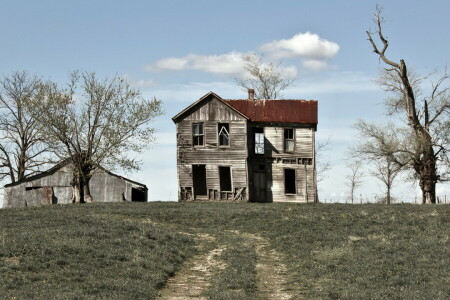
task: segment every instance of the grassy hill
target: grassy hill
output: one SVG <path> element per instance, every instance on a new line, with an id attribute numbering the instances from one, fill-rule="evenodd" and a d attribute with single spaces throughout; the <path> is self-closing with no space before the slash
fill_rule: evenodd
<path id="1" fill-rule="evenodd" d="M 212 299 L 450 299 L 450 206 L 444 205 L 425 206 L 407 205 L 353 205 L 194 203 L 97 203 L 85 205 L 61 205 L 23 209 L 0 209 L 0 296 L 6 299 L 56 298 L 73 299 L 105 298 L 116 299 L 172 299 L 181 296 L 202 297 Z"/>

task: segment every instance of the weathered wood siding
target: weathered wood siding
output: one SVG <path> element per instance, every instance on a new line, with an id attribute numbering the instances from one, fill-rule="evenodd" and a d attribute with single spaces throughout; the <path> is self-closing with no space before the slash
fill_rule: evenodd
<path id="1" fill-rule="evenodd" d="M 314 165 L 314 128 L 303 127 L 305 125 L 288 124 L 284 127 L 283 124 L 257 124 L 251 123 L 249 126 L 248 136 L 249 158 L 249 181 L 251 187 L 253 184 L 252 172 L 259 172 L 263 164 L 266 175 L 266 184 L 267 188 L 265 201 L 272 202 L 313 202 L 315 198 Z M 264 155 L 254 155 L 254 127 L 264 127 Z M 296 183 L 296 194 L 285 194 L 285 186 L 284 169 L 295 169 Z M 284 128 L 295 128 L 295 145 L 294 152 L 284 152 Z M 261 201 L 258 199 L 252 198 L 252 194 L 250 194 L 250 201 Z"/>
<path id="2" fill-rule="evenodd" d="M 52 174 L 13 186 L 5 188 L 4 207 L 17 207 L 34 206 L 50 204 L 64 204 L 71 203 L 72 195 L 72 190 L 71 183 L 73 176 L 70 170 L 66 166 Z M 139 186 L 118 177 L 112 176 L 100 170 L 92 176 L 89 184 L 92 196 L 96 202 L 119 202 L 132 200 L 132 187 L 139 187 Z M 50 201 L 45 200 L 43 195 L 49 189 L 52 194 Z"/>
<path id="3" fill-rule="evenodd" d="M 313 158 L 313 129 L 309 128 L 294 128 L 295 132 L 295 145 L 294 152 L 290 153 L 284 152 L 284 128 L 292 128 L 294 127 L 264 127 L 265 143 L 265 155 L 271 157 L 292 157 Z"/>
<path id="4" fill-rule="evenodd" d="M 233 189 L 247 188 L 247 170 L 246 165 L 247 153 L 246 140 L 247 124 L 246 119 L 216 99 L 211 99 L 176 124 L 177 128 L 177 164 L 178 178 L 180 190 L 193 187 L 192 170 L 192 165 L 206 165 L 206 182 L 208 190 L 220 191 L 219 178 L 219 166 L 231 166 L 232 183 Z M 218 123 L 229 123 L 230 147 L 218 147 Z M 204 137 L 205 141 L 204 146 L 193 146 L 192 135 L 192 124 L 202 122 L 204 126 Z M 180 193 L 180 201 L 185 199 L 181 199 Z"/>

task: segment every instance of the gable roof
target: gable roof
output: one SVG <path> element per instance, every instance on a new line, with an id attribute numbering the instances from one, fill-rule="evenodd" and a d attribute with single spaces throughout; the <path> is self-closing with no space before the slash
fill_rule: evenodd
<path id="1" fill-rule="evenodd" d="M 172 118 L 175 123 L 179 122 L 184 117 L 188 114 L 197 109 L 207 101 L 214 98 L 222 103 L 246 119 L 255 122 L 276 122 L 291 123 L 314 124 L 318 124 L 318 100 L 295 100 L 291 99 L 287 100 L 267 100 L 227 99 L 223 99 L 215 93 L 211 91 L 189 106 Z"/>
<path id="2" fill-rule="evenodd" d="M 4 188 L 15 186 L 23 183 L 32 181 L 41 178 L 52 175 L 61 169 L 71 163 L 69 158 L 63 160 L 51 168 L 47 170 L 34 175 L 15 182 L 4 185 Z M 119 175 L 111 172 L 100 166 L 99 165 L 99 169 L 103 171 L 109 175 L 115 177 L 122 179 L 131 183 L 139 185 L 143 187 L 147 190 L 148 189 L 146 185 L 129 179 Z"/>
<path id="3" fill-rule="evenodd" d="M 295 123 L 318 124 L 318 101 L 314 100 L 241 100 L 243 99 L 236 100 L 228 99 L 224 101 L 248 117 L 252 122 L 278 122 Z"/>
<path id="4" fill-rule="evenodd" d="M 208 101 L 213 98 L 217 99 L 220 102 L 238 114 L 246 119 L 250 119 L 241 112 L 226 102 L 219 96 L 213 92 L 211 90 L 210 92 L 206 94 L 198 100 L 190 105 L 172 118 L 173 122 L 177 123 L 177 122 L 181 121 L 182 118 L 191 112 L 196 109 L 205 102 Z"/>

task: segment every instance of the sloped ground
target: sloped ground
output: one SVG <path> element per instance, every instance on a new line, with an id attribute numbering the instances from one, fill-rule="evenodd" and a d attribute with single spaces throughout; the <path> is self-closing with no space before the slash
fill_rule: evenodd
<path id="1" fill-rule="evenodd" d="M 229 203 L 145 203 L 95 204 L 73 205 L 20 209 L 0 210 L 0 296 L 6 299 L 47 299 L 51 298 L 116 299 L 130 298 L 139 299 L 262 299 L 450 299 L 450 206 L 384 205 L 329 205 Z"/>

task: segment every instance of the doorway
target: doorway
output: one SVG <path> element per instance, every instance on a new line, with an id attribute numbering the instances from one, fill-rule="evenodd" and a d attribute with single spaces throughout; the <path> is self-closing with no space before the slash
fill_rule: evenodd
<path id="1" fill-rule="evenodd" d="M 194 190 L 194 199 L 196 199 L 198 195 L 199 196 L 207 196 L 206 172 L 206 165 L 192 165 L 193 188 Z"/>
<path id="2" fill-rule="evenodd" d="M 265 172 L 255 172 L 253 173 L 254 191 L 254 197 L 253 202 L 266 202 L 266 189 L 267 191 L 266 182 L 266 176 Z"/>
<path id="3" fill-rule="evenodd" d="M 146 193 L 144 189 L 140 188 L 136 188 L 132 187 L 132 201 L 139 202 L 147 202 L 146 195 Z"/>

